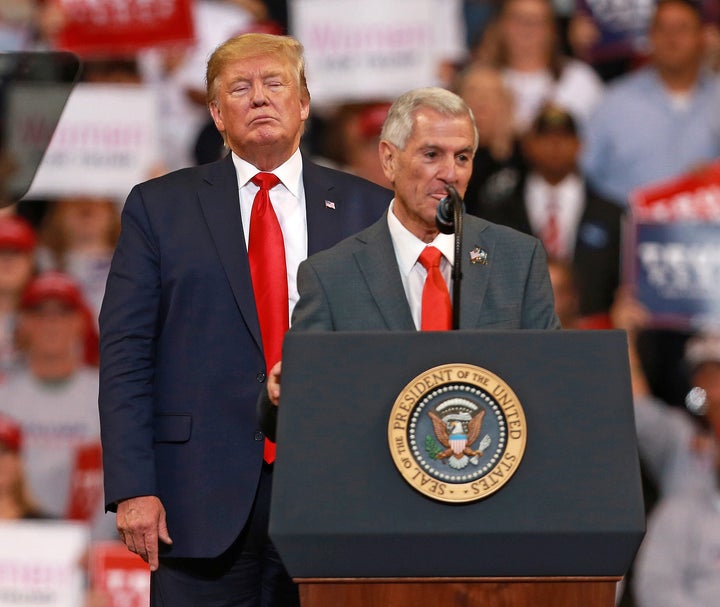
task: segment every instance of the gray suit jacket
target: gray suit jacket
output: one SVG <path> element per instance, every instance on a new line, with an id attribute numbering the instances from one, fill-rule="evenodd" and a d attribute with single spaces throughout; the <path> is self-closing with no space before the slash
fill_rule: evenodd
<path id="1" fill-rule="evenodd" d="M 291 331 L 336 331 L 415 330 L 409 305 L 405 295 L 385 214 L 381 219 L 363 231 L 326 250 L 311 256 L 301 264 L 298 273 L 299 300 L 294 310 Z M 464 222 L 460 319 L 460 329 L 560 329 L 560 323 L 554 311 L 554 300 L 543 246 L 536 238 L 467 214 L 462 217 Z M 274 439 L 277 409 L 269 402 L 263 390 L 257 404 L 261 430 Z M 487 263 L 471 263 L 470 253 L 474 249 L 487 254 Z"/>
<path id="2" fill-rule="evenodd" d="M 332 248 L 310 257 L 301 265 L 298 274 L 299 301 L 294 312 L 292 330 L 366 331 L 371 330 L 415 330 L 409 306 L 403 288 L 386 219 L 384 215 L 380 220 L 355 236 L 351 236 Z M 554 310 L 554 301 L 543 248 L 538 240 L 514 230 L 465 214 L 463 240 L 460 321 L 460 329 L 539 329 L 560 328 Z M 471 263 L 470 253 L 474 250 L 487 253 L 487 263 Z"/>

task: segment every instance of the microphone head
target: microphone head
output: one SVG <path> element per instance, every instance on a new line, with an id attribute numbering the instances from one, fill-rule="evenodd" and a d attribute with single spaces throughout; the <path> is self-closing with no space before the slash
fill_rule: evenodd
<path id="1" fill-rule="evenodd" d="M 453 200 L 451 196 L 447 196 L 439 201 L 436 213 L 435 223 L 440 233 L 447 234 L 451 234 L 455 232 L 454 215 L 454 211 Z"/>

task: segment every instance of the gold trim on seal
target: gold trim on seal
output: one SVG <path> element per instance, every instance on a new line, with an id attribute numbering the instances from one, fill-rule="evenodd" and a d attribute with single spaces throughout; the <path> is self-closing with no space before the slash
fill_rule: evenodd
<path id="1" fill-rule="evenodd" d="M 524 455 L 527 433 L 525 414 L 515 393 L 500 377 L 481 367 L 463 363 L 454 363 L 434 367 L 417 376 L 406 385 L 395 401 L 388 423 L 388 442 L 393 461 L 406 482 L 419 492 L 434 500 L 454 503 L 475 501 L 489 496 L 502 488 L 516 472 Z M 439 421 L 435 408 L 454 407 L 458 410 L 466 409 L 465 418 L 476 419 L 472 416 L 480 411 L 479 421 L 484 425 L 483 417 L 498 430 L 494 441 L 487 434 L 484 439 L 478 434 L 477 445 L 466 445 L 465 454 L 447 455 L 451 450 L 446 430 L 440 429 L 441 437 L 429 435 L 415 437 L 415 431 L 422 422 L 426 428 L 430 422 L 422 420 L 422 415 Z M 439 439 L 448 449 L 442 453 L 424 453 L 423 440 L 440 448 Z M 457 458 L 452 471 L 441 459 Z"/>

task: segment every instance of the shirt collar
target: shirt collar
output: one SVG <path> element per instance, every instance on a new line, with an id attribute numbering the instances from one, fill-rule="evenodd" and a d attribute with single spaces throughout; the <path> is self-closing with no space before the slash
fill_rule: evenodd
<path id="1" fill-rule="evenodd" d="M 276 175 L 291 194 L 297 198 L 300 198 L 300 190 L 302 174 L 302 154 L 298 148 L 289 159 L 271 172 Z M 256 167 L 238 156 L 232 151 L 232 158 L 236 171 L 238 179 L 239 187 L 244 187 L 258 172 L 262 172 Z"/>
<path id="2" fill-rule="evenodd" d="M 432 243 L 425 243 L 408 230 L 393 213 L 394 197 L 391 202 L 387 215 L 388 226 L 395 250 L 400 272 L 404 276 L 408 276 L 425 246 L 431 245 L 437 247 L 451 265 L 454 259 L 454 235 L 439 233 Z"/>

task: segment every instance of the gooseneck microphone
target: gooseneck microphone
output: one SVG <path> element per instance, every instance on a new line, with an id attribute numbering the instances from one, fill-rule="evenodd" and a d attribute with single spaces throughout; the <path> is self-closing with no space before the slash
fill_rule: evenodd
<path id="1" fill-rule="evenodd" d="M 455 199 L 452 192 L 458 197 L 457 193 L 453 187 L 448 185 L 446 188 L 449 195 L 440 200 L 436 212 L 435 222 L 439 231 L 444 234 L 450 234 L 454 233 L 455 229 L 454 215 Z"/>

